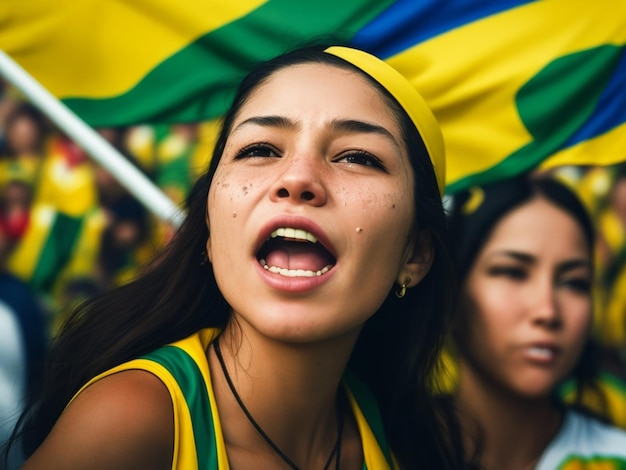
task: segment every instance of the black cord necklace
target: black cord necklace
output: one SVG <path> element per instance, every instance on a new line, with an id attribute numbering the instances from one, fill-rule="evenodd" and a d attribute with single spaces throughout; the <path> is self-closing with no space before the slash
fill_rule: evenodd
<path id="1" fill-rule="evenodd" d="M 254 419 L 251 414 L 245 406 L 242 400 L 237 392 L 228 372 L 223 358 L 217 338 L 213 343 L 214 349 L 225 378 L 232 393 L 238 404 L 250 422 L 267 443 L 279 456 L 287 464 L 294 470 L 300 470 L 298 466 L 277 446 Z M 341 405 L 338 410 L 338 435 L 337 440 L 322 470 L 328 470 L 334 458 L 336 462 L 335 469 L 339 470 L 340 466 L 341 446 L 344 419 Z"/>

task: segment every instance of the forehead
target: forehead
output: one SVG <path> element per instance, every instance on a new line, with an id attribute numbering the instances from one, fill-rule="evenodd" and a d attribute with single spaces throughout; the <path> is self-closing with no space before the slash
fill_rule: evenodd
<path id="1" fill-rule="evenodd" d="M 589 256 L 585 234 L 577 220 L 567 211 L 538 196 L 507 213 L 494 228 L 482 251 L 505 249 L 523 251 L 540 256 Z"/>
<path id="2" fill-rule="evenodd" d="M 397 130 L 398 126 L 393 112 L 375 85 L 359 72 L 327 64 L 308 63 L 294 65 L 278 70 L 254 90 L 240 110 L 236 121 L 250 114 L 262 113 L 269 115 L 273 114 L 298 115 L 305 112 L 323 118 L 336 118 L 338 114 L 352 117 L 357 116 L 364 120 L 381 121 Z"/>
<path id="3" fill-rule="evenodd" d="M 9 124 L 10 129 L 15 129 L 17 128 L 22 129 L 25 127 L 36 127 L 36 122 L 32 117 L 25 114 L 20 114 L 15 117 Z"/>

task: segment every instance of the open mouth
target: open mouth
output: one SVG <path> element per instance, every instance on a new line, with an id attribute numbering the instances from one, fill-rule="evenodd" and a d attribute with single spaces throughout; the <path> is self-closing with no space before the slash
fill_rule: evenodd
<path id="1" fill-rule="evenodd" d="M 305 230 L 286 227 L 274 230 L 263 244 L 257 254 L 258 261 L 267 271 L 287 277 L 311 277 L 322 276 L 332 268 L 336 262 L 335 257 L 319 242 L 315 236 Z"/>

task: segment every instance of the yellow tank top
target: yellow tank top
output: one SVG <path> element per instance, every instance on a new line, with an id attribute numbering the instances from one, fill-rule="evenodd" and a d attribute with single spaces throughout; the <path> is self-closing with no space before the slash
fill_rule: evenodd
<path id="1" fill-rule="evenodd" d="M 123 370 L 138 369 L 150 372 L 159 378 L 169 390 L 174 410 L 174 448 L 172 470 L 229 470 L 229 465 L 220 420 L 212 387 L 205 350 L 220 332 L 216 329 L 204 329 L 184 339 L 160 348 L 153 352 L 113 368 L 93 378 L 78 393 L 102 378 Z M 351 374 L 347 373 L 344 380 L 349 402 L 361 436 L 364 458 L 363 470 L 385 470 L 395 468 L 393 457 L 387 445 L 377 404 L 367 389 Z"/>

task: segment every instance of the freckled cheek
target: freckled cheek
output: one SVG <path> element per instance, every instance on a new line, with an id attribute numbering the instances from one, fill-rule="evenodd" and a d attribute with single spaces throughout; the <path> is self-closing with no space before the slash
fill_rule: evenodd
<path id="1" fill-rule="evenodd" d="M 410 226 L 414 216 L 412 198 L 408 197 L 403 197 L 400 193 L 392 192 L 387 192 L 380 194 L 374 194 L 364 191 L 360 200 L 362 211 L 369 214 L 379 212 L 383 218 L 397 219 L 401 221 L 407 221 L 406 226 Z"/>
<path id="2" fill-rule="evenodd" d="M 216 272 L 216 276 L 222 278 L 226 266 L 234 265 L 245 250 L 244 226 L 246 218 L 241 209 L 236 203 L 237 198 L 233 196 L 233 190 L 226 190 L 222 188 L 210 193 L 208 201 L 209 215 L 209 226 L 211 246 L 211 261 Z"/>
<path id="3" fill-rule="evenodd" d="M 393 195 L 388 195 L 385 199 L 385 203 L 384 208 L 393 223 L 395 222 L 397 227 L 396 231 L 398 242 L 398 246 L 405 246 L 413 237 L 412 229 L 415 221 L 415 213 L 412 202 L 411 200 L 403 200 Z"/>
<path id="4" fill-rule="evenodd" d="M 239 171 L 230 171 L 230 168 L 225 168 L 216 173 L 208 197 L 208 208 L 212 230 L 218 225 L 227 227 L 231 230 L 240 230 L 260 200 L 267 191 L 267 186 L 264 182 L 265 177 L 260 178 L 257 171 L 257 175 L 243 174 Z"/>
<path id="5" fill-rule="evenodd" d="M 244 179 L 234 178 L 232 174 L 227 170 L 223 170 L 216 174 L 209 193 L 209 210 L 217 210 L 221 211 L 228 210 L 241 199 L 249 195 L 254 190 L 254 183 L 248 179 Z"/>
<path id="6" fill-rule="evenodd" d="M 210 228 L 213 235 L 217 234 L 219 227 L 226 225 L 230 225 L 237 217 L 240 211 L 237 206 L 238 199 L 242 196 L 242 188 L 236 184 L 227 180 L 224 174 L 216 174 L 210 189 L 208 197 L 208 208 L 210 223 Z"/>
<path id="7" fill-rule="evenodd" d="M 399 193 L 385 193 L 383 200 L 383 207 L 391 213 L 393 217 L 400 217 L 412 221 L 415 212 L 411 195 L 406 195 Z"/>
<path id="8" fill-rule="evenodd" d="M 397 202 L 393 197 L 369 196 L 360 202 L 361 210 L 361 215 L 352 219 L 354 224 L 354 232 L 363 242 L 374 245 L 376 253 L 381 250 L 381 243 L 392 247 L 393 251 L 399 250 L 398 257 L 403 252 L 408 239 L 413 217 L 408 208 Z M 391 256 L 389 250 L 386 255 Z"/>

